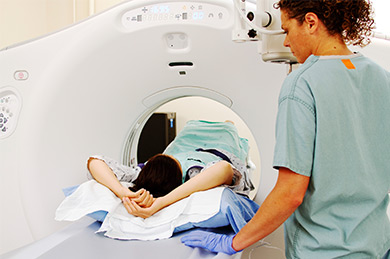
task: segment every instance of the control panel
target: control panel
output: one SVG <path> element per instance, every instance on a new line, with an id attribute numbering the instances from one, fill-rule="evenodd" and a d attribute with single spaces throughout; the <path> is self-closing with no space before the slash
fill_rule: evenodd
<path id="1" fill-rule="evenodd" d="M 10 87 L 0 88 L 0 139 L 6 138 L 13 133 L 16 128 L 18 116 L 21 108 L 21 99 L 19 94 L 14 90 Z"/>
<path id="2" fill-rule="evenodd" d="M 208 3 L 186 2 L 166 2 L 162 4 L 149 5 L 128 11 L 122 17 L 122 24 L 126 29 L 146 27 L 158 24 L 181 23 L 203 24 L 215 27 L 223 27 L 227 25 L 229 20 L 229 12 L 225 7 Z"/>

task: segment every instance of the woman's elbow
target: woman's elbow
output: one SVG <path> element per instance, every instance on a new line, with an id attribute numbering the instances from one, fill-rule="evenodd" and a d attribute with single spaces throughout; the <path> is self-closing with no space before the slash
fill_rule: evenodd
<path id="1" fill-rule="evenodd" d="M 299 207 L 303 202 L 303 200 L 304 196 L 300 195 L 295 195 L 289 198 L 291 207 L 295 208 L 295 209 Z"/>
<path id="2" fill-rule="evenodd" d="M 233 177 L 234 173 L 233 169 L 230 163 L 226 161 L 222 160 L 223 161 L 218 162 L 218 172 L 223 182 L 223 184 L 228 184 L 229 186 L 232 182 Z"/>
<path id="3" fill-rule="evenodd" d="M 298 174 L 286 168 L 280 168 L 278 180 L 275 188 L 281 192 L 282 197 L 286 197 L 285 198 L 291 206 L 296 208 L 300 206 L 303 202 L 310 180 L 310 177 Z"/>

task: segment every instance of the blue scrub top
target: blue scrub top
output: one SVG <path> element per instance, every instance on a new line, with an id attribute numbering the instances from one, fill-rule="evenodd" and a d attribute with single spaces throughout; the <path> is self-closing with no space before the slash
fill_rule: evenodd
<path id="1" fill-rule="evenodd" d="M 390 74 L 367 58 L 359 54 L 348 56 L 310 56 L 300 68 L 289 75 L 284 83 L 280 94 L 276 130 L 276 142 L 274 158 L 274 168 L 285 167 L 299 174 L 311 177 L 308 189 L 302 204 L 285 223 L 286 249 L 287 258 L 381 258 L 390 247 L 390 223 L 386 212 L 389 201 L 390 176 Z"/>

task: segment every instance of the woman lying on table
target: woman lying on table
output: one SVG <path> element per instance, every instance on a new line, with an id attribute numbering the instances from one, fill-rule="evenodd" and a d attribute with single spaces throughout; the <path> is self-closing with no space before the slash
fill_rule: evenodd
<path id="1" fill-rule="evenodd" d="M 163 208 L 190 195 L 195 192 L 207 190 L 219 186 L 226 186 L 238 193 L 247 195 L 254 187 L 248 177 L 247 160 L 249 146 L 246 139 L 240 138 L 233 123 L 228 122 L 189 121 L 181 132 L 162 154 L 156 155 L 148 160 L 143 167 L 134 169 L 120 164 L 112 159 L 102 156 L 93 156 L 88 159 L 88 169 L 95 180 L 107 187 L 121 199 L 127 211 L 132 215 L 147 218 Z M 120 182 L 127 182 L 132 183 L 132 187 L 128 188 L 123 186 Z"/>

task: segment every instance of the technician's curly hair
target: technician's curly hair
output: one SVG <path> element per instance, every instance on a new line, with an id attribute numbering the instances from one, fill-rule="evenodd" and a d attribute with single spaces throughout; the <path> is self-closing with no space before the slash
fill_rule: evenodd
<path id="1" fill-rule="evenodd" d="M 359 45 L 361 48 L 367 45 L 371 42 L 369 36 L 371 36 L 371 32 L 375 25 L 373 18 L 372 5 L 370 1 L 360 0 L 281 0 L 274 5 L 275 8 L 279 8 L 288 14 L 289 18 L 296 19 L 298 22 L 303 23 L 306 13 L 311 12 L 315 13 L 324 24 L 331 35 L 340 35 L 346 44 Z"/>

